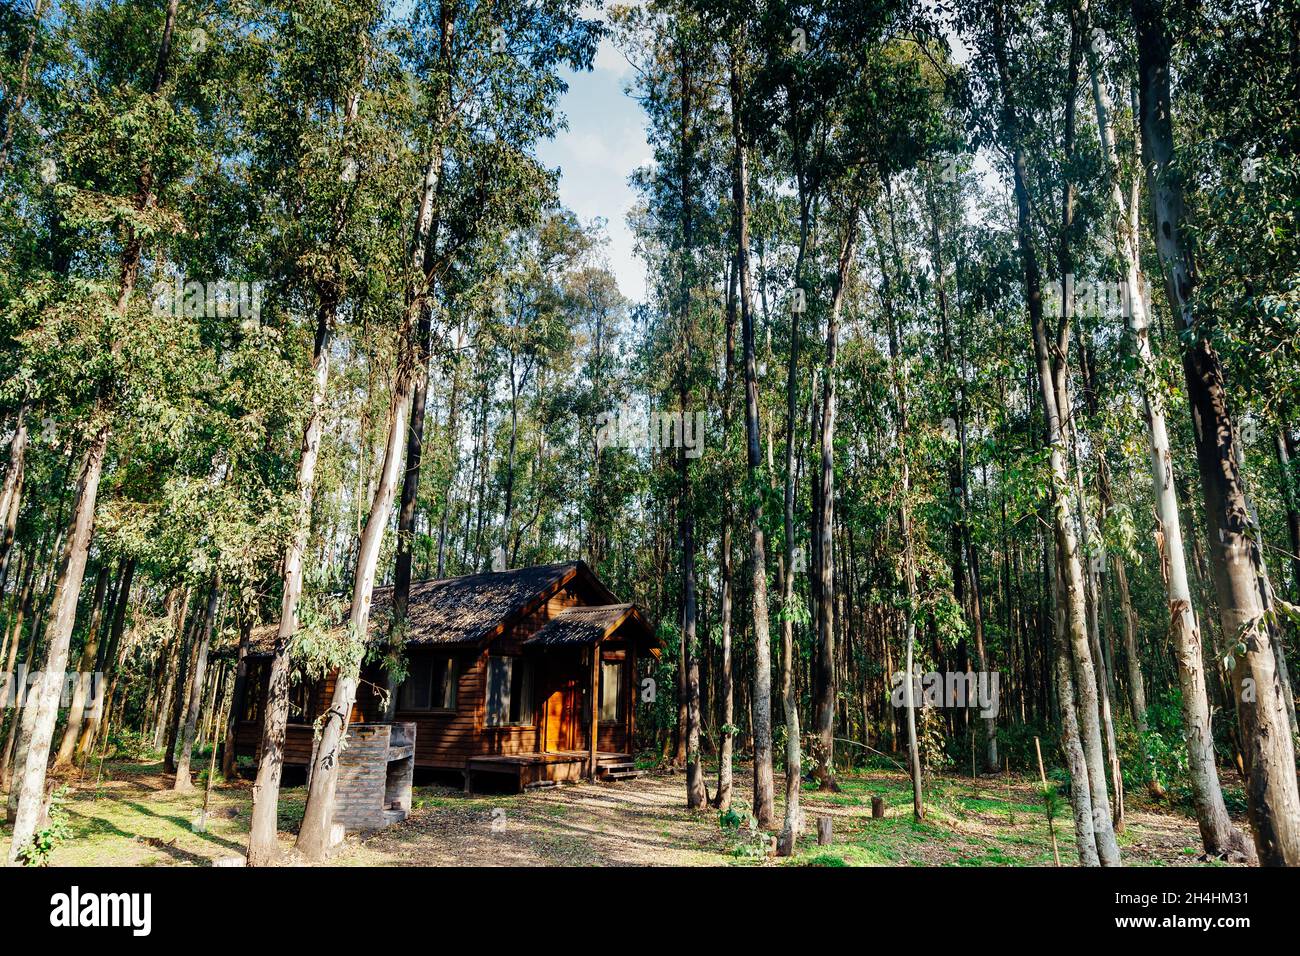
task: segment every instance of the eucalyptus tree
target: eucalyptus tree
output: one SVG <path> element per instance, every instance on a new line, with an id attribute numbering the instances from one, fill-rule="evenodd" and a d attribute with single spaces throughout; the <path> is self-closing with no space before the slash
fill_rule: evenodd
<path id="1" fill-rule="evenodd" d="M 1067 157 L 1073 154 L 1074 122 L 1082 38 L 1077 17 L 1055 18 L 1053 31 L 1035 32 L 1027 15 L 1007 10 L 999 3 L 984 15 L 972 16 L 978 53 L 973 63 L 987 91 L 988 135 L 1006 150 L 1016 203 L 1016 229 L 1025 304 L 1029 315 L 1040 396 L 1045 417 L 1056 564 L 1063 585 L 1061 610 L 1078 701 L 1078 724 L 1087 770 L 1086 780 L 1072 775 L 1076 826 L 1094 833 L 1096 854 L 1081 840 L 1080 858 L 1117 866 L 1120 858 L 1111 816 L 1099 694 L 1106 693 L 1090 637 L 1087 587 L 1074 506 L 1074 483 L 1070 475 L 1072 410 L 1068 384 L 1071 309 L 1063 306 L 1052 328 L 1048 325 L 1038 231 L 1033 212 L 1050 186 L 1034 181 L 1030 172 L 1052 184 L 1054 169 L 1041 163 L 1049 149 L 1061 149 Z M 1063 142 L 1059 145 L 1042 142 L 1043 127 L 1031 122 L 1029 117 L 1057 111 L 1054 96 L 1061 95 Z M 1043 83 L 1047 56 L 1053 56 L 1063 51 L 1066 76 L 1057 75 L 1055 83 Z M 1053 35 L 1066 37 L 1066 50 L 1048 53 L 1034 42 Z M 1061 236 L 1068 238 L 1073 199 L 1066 179 Z M 1112 773 L 1119 767 L 1111 760 Z"/>
<path id="2" fill-rule="evenodd" d="M 192 25 L 179 20 L 179 0 L 171 0 L 163 8 L 144 11 L 93 7 L 69 10 L 66 40 L 73 56 L 61 83 L 66 92 L 58 136 L 62 165 L 55 192 L 69 228 L 76 231 L 88 270 L 71 296 L 49 306 L 29 340 L 34 364 L 67 383 L 68 403 L 78 408 L 75 418 L 81 448 L 76 493 L 67 526 L 63 558 L 48 613 L 48 648 L 23 769 L 9 860 L 18 861 L 35 831 L 43 803 L 46 767 L 79 594 L 92 539 L 96 502 L 115 423 L 124 402 L 152 390 L 132 391 L 132 381 L 168 370 L 162 356 L 174 333 L 172 324 L 157 319 L 137 291 L 147 252 L 158 236 L 179 231 L 180 224 L 173 210 L 182 177 L 198 159 L 207 91 L 190 81 L 195 51 L 180 45 Z"/>
<path id="3" fill-rule="evenodd" d="M 1179 651 L 1177 656 L 1191 781 L 1205 851 L 1215 855 L 1236 851 L 1251 853 L 1228 817 L 1216 768 L 1200 630 L 1196 621 L 1188 576 L 1182 526 L 1174 484 L 1174 463 L 1166 419 L 1166 403 L 1153 348 L 1145 282 L 1142 270 L 1139 229 L 1140 156 L 1122 164 L 1116 133 L 1116 107 L 1104 61 L 1107 31 L 1096 21 L 1090 24 L 1086 54 L 1109 203 L 1114 247 L 1126 290 L 1126 316 L 1140 368 L 1139 380 L 1150 448 L 1149 459 L 1155 505 L 1163 540 L 1162 559 L 1170 616 L 1171 637 Z M 1140 738 L 1146 734 L 1145 698 L 1137 646 L 1130 641 L 1128 653 L 1135 722 Z M 1128 189 L 1123 177 L 1130 176 Z"/>
<path id="4" fill-rule="evenodd" d="M 339 765 L 337 755 L 352 709 L 363 648 L 369 634 L 370 603 L 384 535 L 404 454 L 415 381 L 421 375 L 419 332 L 431 302 L 430 247 L 435 241 L 435 202 L 441 182 L 441 143 L 435 143 L 423 160 L 423 172 L 411 204 L 415 216 L 400 277 L 404 288 L 403 305 L 395 321 L 392 394 L 382 463 L 365 525 L 358 542 L 347 637 L 351 646 L 343 654 L 332 701 L 323 723 L 313 762 L 306 811 L 295 847 L 309 859 L 321 859 L 328 851 Z M 468 89 L 476 108 L 499 118 L 496 146 L 502 159 L 526 154 L 539 137 L 553 132 L 558 121 L 555 104 L 564 87 L 557 74 L 562 64 L 582 69 L 590 65 L 599 28 L 579 16 L 576 1 L 554 0 L 542 4 L 513 4 L 489 12 L 478 7 L 465 10 L 466 19 L 454 42 L 465 44 L 472 62 L 465 65 L 483 82 Z M 518 202 L 526 209 L 540 206 L 535 189 L 495 197 L 502 202 Z"/>
<path id="5" fill-rule="evenodd" d="M 1150 202 L 1150 227 L 1165 275 L 1166 295 L 1183 343 L 1183 363 L 1209 535 L 1211 566 L 1224 636 L 1245 753 L 1250 818 L 1260 863 L 1267 865 L 1300 864 L 1300 793 L 1297 789 L 1294 745 L 1286 710 L 1283 671 L 1273 643 L 1271 616 L 1276 613 L 1238 450 L 1239 437 L 1232 417 L 1223 366 L 1197 296 L 1196 256 L 1186 229 L 1186 180 L 1195 170 L 1181 166 L 1174 133 L 1174 103 L 1171 84 L 1172 48 L 1180 26 L 1165 3 L 1135 0 L 1132 8 L 1138 51 L 1139 127 Z"/>
<path id="6" fill-rule="evenodd" d="M 391 248 L 402 210 L 391 197 L 406 165 L 405 151 L 395 139 L 409 113 L 396 65 L 385 50 L 380 6 L 307 1 L 265 5 L 258 13 L 269 29 L 258 43 L 262 81 L 251 85 L 246 133 L 250 179 L 265 201 L 251 228 L 256 240 L 249 254 L 259 261 L 286 305 L 280 320 L 297 348 L 305 331 L 311 344 L 303 377 L 305 414 L 300 423 L 292 510 L 282 541 L 280 607 L 263 726 L 248 856 L 251 865 L 268 864 L 277 852 L 276 821 L 291 680 L 332 362 L 339 322 L 368 314 L 392 288 L 396 263 Z"/>

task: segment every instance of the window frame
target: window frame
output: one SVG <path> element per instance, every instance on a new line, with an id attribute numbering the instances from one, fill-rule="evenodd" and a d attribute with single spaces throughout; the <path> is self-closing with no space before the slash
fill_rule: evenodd
<path id="1" fill-rule="evenodd" d="M 624 655 L 600 657 L 600 680 L 597 712 L 599 725 L 618 726 L 626 722 L 627 712 L 626 666 L 628 661 Z M 606 718 L 604 714 L 606 679 L 606 667 L 618 668 L 619 677 L 616 687 L 617 696 L 616 703 L 616 715 L 612 718 Z"/>
<path id="2" fill-rule="evenodd" d="M 514 729 L 536 729 L 538 725 L 537 718 L 537 707 L 532 699 L 534 692 L 534 669 L 532 660 L 524 655 L 488 654 L 485 668 L 484 691 L 484 727 L 489 730 Z M 493 661 L 509 661 L 509 679 L 503 720 L 493 720 L 496 715 L 491 706 Z M 510 720 L 515 698 L 514 690 L 516 673 L 527 674 L 520 677 L 519 720 Z M 519 665 L 523 665 L 523 670 L 515 671 Z"/>
<path id="3" fill-rule="evenodd" d="M 458 686 L 460 674 L 460 666 L 456 655 L 436 652 L 428 653 L 414 653 L 408 664 L 408 674 L 398 689 L 397 712 L 402 713 L 435 714 L 453 714 L 458 712 L 459 698 Z M 429 668 L 430 683 L 429 688 L 430 705 L 426 707 L 409 704 L 405 697 L 416 664 Z M 450 689 L 451 702 L 449 706 L 442 702 L 446 700 L 447 693 L 437 694 L 438 687 L 432 679 L 440 667 L 447 683 L 442 690 Z"/>

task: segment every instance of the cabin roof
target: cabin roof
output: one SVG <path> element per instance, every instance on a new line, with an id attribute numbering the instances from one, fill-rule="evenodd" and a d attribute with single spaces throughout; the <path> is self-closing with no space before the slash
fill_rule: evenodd
<path id="1" fill-rule="evenodd" d="M 470 647 L 483 643 L 503 631 L 511 622 L 529 613 L 576 578 L 581 577 L 601 609 L 631 607 L 620 604 L 583 561 L 568 562 L 416 582 L 410 586 L 406 646 Z M 392 585 L 374 589 L 369 628 L 370 642 L 384 640 L 392 613 Z M 250 638 L 250 653 L 263 656 L 272 653 L 278 625 L 273 623 L 255 629 Z M 580 616 L 570 622 L 577 627 Z M 653 634 L 646 624 L 647 634 Z"/>
<path id="2" fill-rule="evenodd" d="M 599 642 L 611 634 L 630 617 L 638 620 L 647 635 L 651 632 L 640 612 L 634 604 L 619 604 L 569 607 L 560 612 L 523 643 L 525 648 L 547 648 L 588 646 Z"/>

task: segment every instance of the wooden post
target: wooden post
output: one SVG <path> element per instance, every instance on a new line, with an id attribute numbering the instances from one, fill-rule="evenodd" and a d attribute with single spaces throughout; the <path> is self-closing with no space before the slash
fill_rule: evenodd
<path id="1" fill-rule="evenodd" d="M 833 819 L 828 815 L 822 815 L 817 817 L 817 840 L 819 846 L 829 846 L 832 842 L 832 833 Z"/>
<path id="2" fill-rule="evenodd" d="M 1056 866 L 1061 866 L 1050 801 L 1041 752 L 1039 738 L 1035 735 L 1035 744 L 1040 772 L 1040 779 L 1042 783 L 1044 799 L 1046 803 L 1054 857 Z"/>
<path id="3" fill-rule="evenodd" d="M 885 806 L 883 798 L 879 796 L 874 796 L 872 800 L 872 819 L 883 819 L 885 815 Z"/>
<path id="4" fill-rule="evenodd" d="M 976 762 L 975 729 L 972 725 L 970 733 L 971 766 L 972 770 L 972 780 L 974 781 L 975 793 L 975 799 L 979 800 L 979 786 Z"/>
<path id="5" fill-rule="evenodd" d="M 206 833 L 208 810 L 215 772 L 216 764 L 217 744 L 215 733 L 220 730 L 224 730 L 226 726 L 224 712 L 219 715 L 215 725 L 210 758 L 210 762 L 198 828 L 196 832 Z"/>
<path id="6" fill-rule="evenodd" d="M 1012 802 L 1012 793 L 1009 768 L 1009 754 L 1005 759 L 1005 774 L 1007 797 L 1009 824 L 1015 826 L 1015 819 L 1014 810 Z"/>
<path id="7" fill-rule="evenodd" d="M 589 747 L 590 751 L 590 779 L 593 783 L 596 780 L 598 741 L 599 699 L 599 664 L 600 660 L 599 641 L 592 645 L 591 655 L 592 659 L 591 672 L 591 714 Z"/>

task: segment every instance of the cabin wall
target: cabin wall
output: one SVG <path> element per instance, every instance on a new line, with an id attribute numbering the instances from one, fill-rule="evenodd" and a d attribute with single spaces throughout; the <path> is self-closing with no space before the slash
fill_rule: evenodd
<path id="1" fill-rule="evenodd" d="M 595 598 L 578 579 L 566 585 L 532 613 L 510 624 L 481 651 L 469 650 L 458 653 L 456 709 L 454 713 L 397 710 L 394 720 L 416 724 L 415 766 L 434 769 L 463 769 L 469 757 L 484 755 L 508 755 L 537 752 L 545 750 L 544 700 L 540 666 L 534 666 L 532 725 L 519 727 L 486 727 L 486 678 L 488 653 L 535 657 L 539 662 L 545 655 L 523 651 L 523 642 L 564 608 L 592 603 Z M 623 721 L 598 725 L 598 750 L 627 753 L 632 740 L 636 702 L 635 649 L 612 641 L 606 648 L 627 653 L 628 666 L 624 670 L 626 703 Z M 311 719 L 289 724 L 286 735 L 285 764 L 305 765 L 311 760 L 313 721 L 328 709 L 335 684 L 333 676 L 313 687 L 309 707 Z M 382 702 L 374 687 L 384 685 L 382 670 L 368 666 L 363 674 L 350 722 L 374 722 L 383 720 Z M 237 724 L 236 754 L 258 756 L 262 729 L 260 706 L 255 720 L 242 720 Z M 577 704 L 578 750 L 587 748 L 591 696 L 581 693 Z M 248 690 L 265 702 L 270 674 L 262 659 Z M 580 689 L 590 685 L 590 668 L 580 664 L 575 675 Z M 452 649 L 427 644 L 424 649 L 445 652 Z"/>

